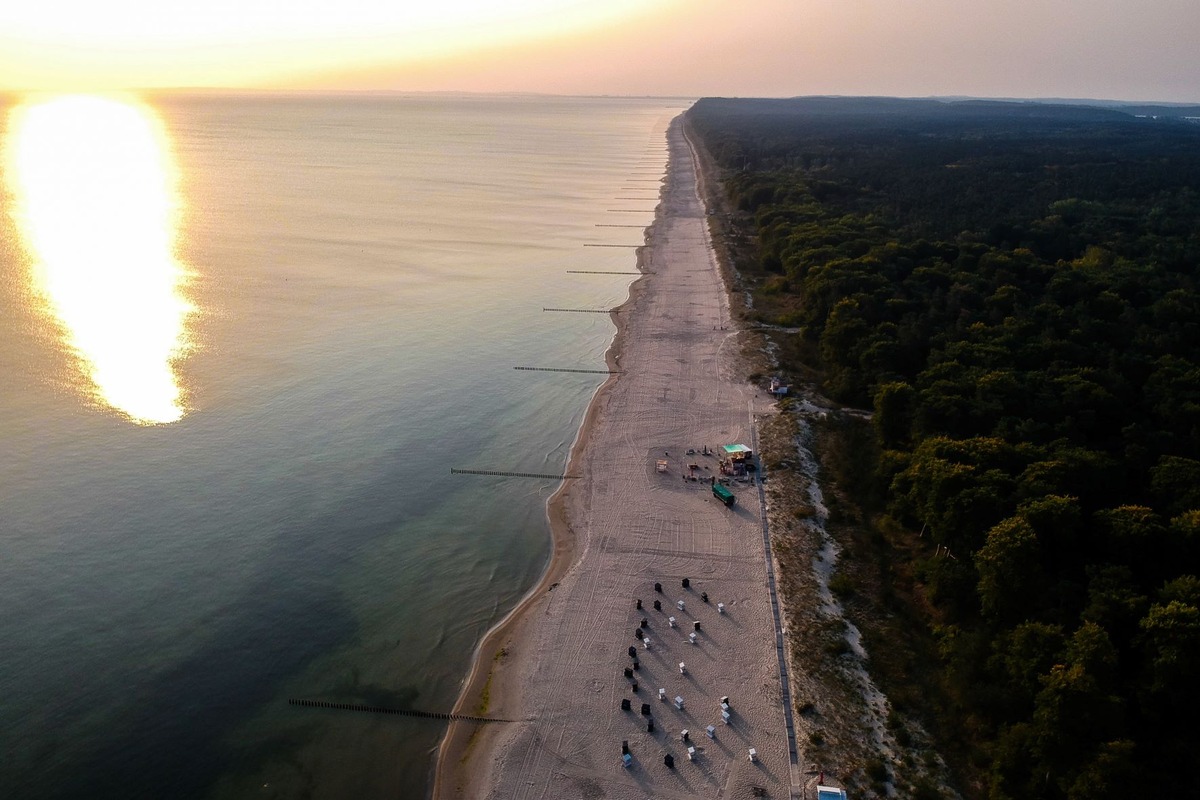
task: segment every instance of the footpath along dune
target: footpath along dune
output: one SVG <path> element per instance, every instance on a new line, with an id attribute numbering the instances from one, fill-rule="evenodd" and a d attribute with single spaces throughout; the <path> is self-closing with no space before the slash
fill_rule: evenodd
<path id="1" fill-rule="evenodd" d="M 623 372 L 598 391 L 572 454 L 570 473 L 580 475 L 550 502 L 556 554 L 543 583 L 485 639 L 455 711 L 513 720 L 494 724 L 453 723 L 439 752 L 434 791 L 439 800 L 463 798 L 696 798 L 787 797 L 798 776 L 789 751 L 759 489 L 751 484 L 734 485 L 737 503 L 729 510 L 712 497 L 707 478 L 717 472 L 717 457 L 700 453 L 731 442 L 754 445 L 753 414 L 769 411 L 767 401 L 737 377 L 738 338 L 729 321 L 728 299 L 708 237 L 705 212 L 697 191 L 696 160 L 677 117 L 668 133 L 669 169 L 660 206 L 640 258 L 645 271 L 618 315 L 619 332 L 608 361 Z M 683 481 L 689 463 L 700 464 L 700 482 Z M 629 647 L 635 647 L 640 668 L 628 679 Z M 649 649 L 633 636 L 644 616 Z M 728 695 L 730 724 L 722 723 L 720 697 Z M 622 766 L 622 741 L 627 741 L 633 764 Z M 661 457 L 670 465 L 665 475 L 654 468 Z M 697 748 L 694 762 L 686 757 L 689 744 Z M 674 769 L 663 765 L 666 754 L 674 756 Z"/>

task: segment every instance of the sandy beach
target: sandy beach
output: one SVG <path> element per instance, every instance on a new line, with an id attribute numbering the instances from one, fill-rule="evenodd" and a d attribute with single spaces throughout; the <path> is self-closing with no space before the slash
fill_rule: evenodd
<path id="1" fill-rule="evenodd" d="M 729 443 L 754 444 L 753 414 L 769 412 L 769 403 L 741 380 L 735 361 L 740 348 L 697 189 L 696 160 L 678 117 L 668 132 L 669 166 L 658 211 L 638 260 L 645 273 L 616 314 L 618 331 L 607 361 L 620 372 L 597 391 L 571 454 L 570 480 L 548 504 L 555 549 L 542 583 L 484 639 L 454 711 L 512 721 L 492 724 L 452 723 L 439 751 L 434 786 L 435 798 L 599 798 L 788 797 L 797 779 L 789 754 L 758 486 L 734 482 L 735 505 L 728 510 L 711 495 L 709 479 L 719 471 L 714 449 Z M 721 697 L 729 697 L 729 721 L 722 720 Z M 627 677 L 632 646 L 640 666 Z M 622 763 L 622 743 L 627 742 L 632 764 Z M 684 479 L 696 463 L 698 482 Z M 658 459 L 667 460 L 667 472 L 656 471 Z"/>

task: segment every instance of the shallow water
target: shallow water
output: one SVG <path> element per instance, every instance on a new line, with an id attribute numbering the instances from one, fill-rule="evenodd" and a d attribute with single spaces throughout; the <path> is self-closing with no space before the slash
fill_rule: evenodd
<path id="1" fill-rule="evenodd" d="M 191 95 L 153 98 L 179 172 L 178 260 L 186 274 L 186 350 L 172 363 L 183 391 L 185 415 L 169 425 L 140 425 L 98 397 L 63 328 L 31 288 L 37 262 L 12 215 L 20 200 L 7 174 L 0 218 L 0 433 L 0 765 L 0 795 L 7 797 L 421 797 L 440 722 L 290 707 L 291 697 L 448 711 L 479 636 L 536 580 L 549 554 L 543 505 L 553 482 L 449 475 L 451 467 L 559 473 L 599 375 L 514 371 L 517 365 L 599 369 L 614 329 L 606 314 L 544 314 L 542 307 L 610 308 L 626 297 L 629 276 L 568 274 L 566 270 L 633 270 L 634 250 L 583 245 L 641 242 L 642 230 L 596 224 L 648 225 L 665 159 L 665 126 L 684 104 L 668 100 L 402 96 Z M 112 244 L 96 242 L 97 263 Z"/>

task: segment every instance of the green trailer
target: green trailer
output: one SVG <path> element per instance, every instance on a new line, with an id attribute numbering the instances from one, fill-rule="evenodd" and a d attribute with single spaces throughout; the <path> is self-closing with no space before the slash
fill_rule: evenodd
<path id="1" fill-rule="evenodd" d="M 728 507 L 733 505 L 736 499 L 733 493 L 726 487 L 719 483 L 712 484 L 712 493 L 716 498 L 722 502 Z"/>

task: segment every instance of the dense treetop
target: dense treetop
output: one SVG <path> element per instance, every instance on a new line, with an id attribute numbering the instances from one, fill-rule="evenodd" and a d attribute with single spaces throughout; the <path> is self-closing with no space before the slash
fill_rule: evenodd
<path id="1" fill-rule="evenodd" d="M 1200 495 L 1200 127 L 1182 119 L 1142 118 L 1118 109 L 1019 103 L 812 98 L 782 101 L 701 100 L 687 118 L 720 170 L 734 222 L 737 266 L 756 286 L 760 319 L 797 330 L 794 349 L 820 368 L 826 391 L 842 402 L 872 407 L 880 453 L 876 467 L 877 510 L 913 530 L 923 530 L 953 555 L 921 564 L 947 683 L 978 738 L 989 798 L 1102 798 L 1128 796 L 1134 785 L 1176 796 L 1200 796 L 1200 783 L 1189 762 L 1200 747 Z"/>

